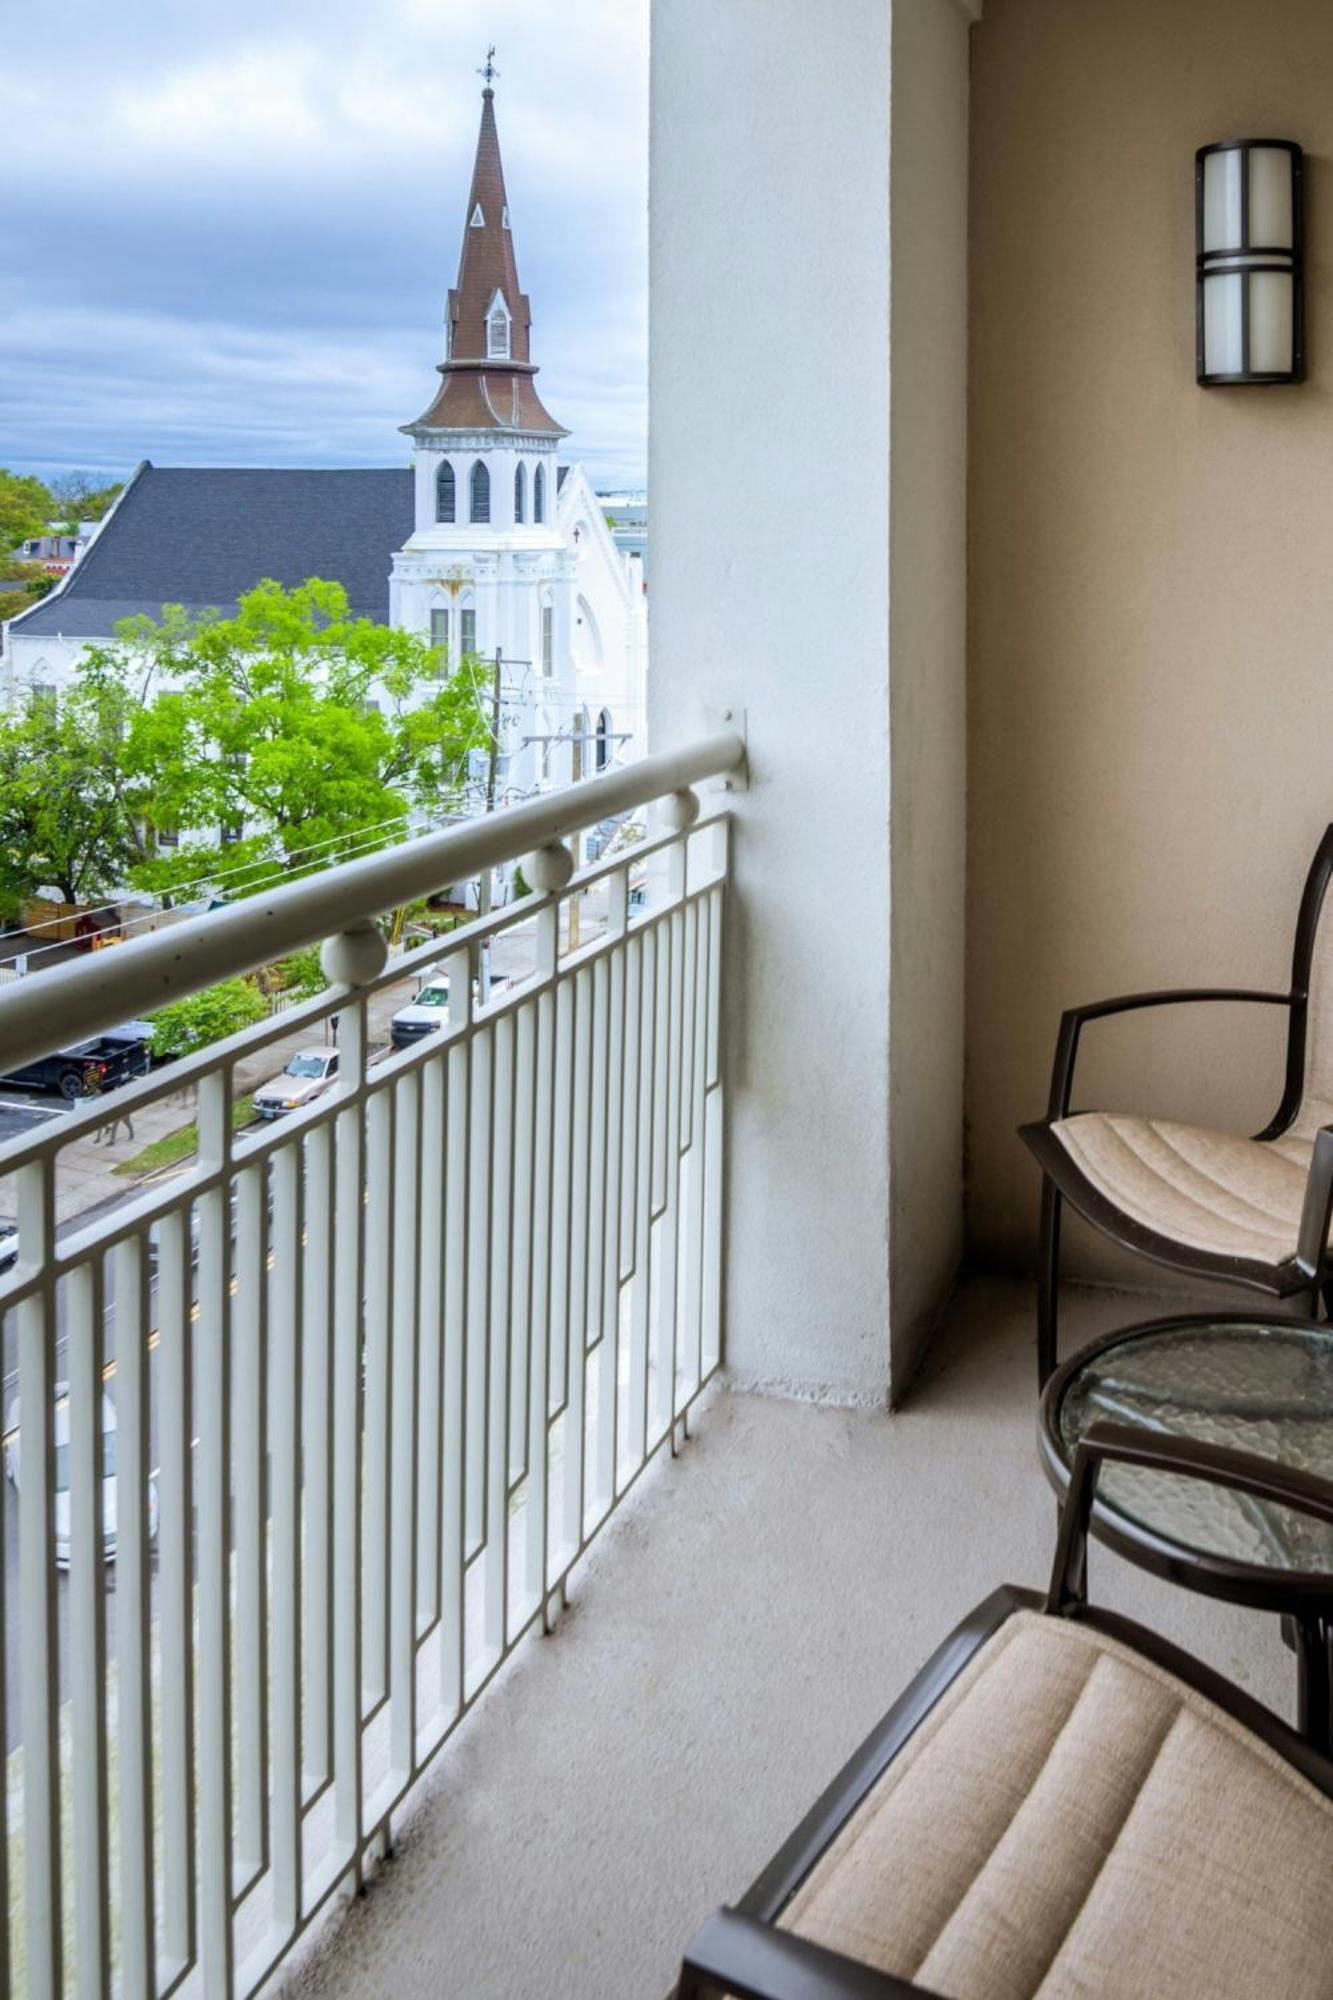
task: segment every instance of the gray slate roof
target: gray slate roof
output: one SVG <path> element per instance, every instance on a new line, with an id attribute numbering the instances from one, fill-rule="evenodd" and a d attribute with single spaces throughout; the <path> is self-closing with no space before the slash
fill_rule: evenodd
<path id="1" fill-rule="evenodd" d="M 111 637 L 117 620 L 141 611 L 158 618 L 165 603 L 181 603 L 191 610 L 233 610 L 240 595 L 266 577 L 292 587 L 315 575 L 344 584 L 353 614 L 388 623 L 390 562 L 414 527 L 413 475 L 410 468 L 357 470 L 158 468 L 145 462 L 68 583 L 15 623 L 16 635 L 62 634 L 71 638 Z"/>

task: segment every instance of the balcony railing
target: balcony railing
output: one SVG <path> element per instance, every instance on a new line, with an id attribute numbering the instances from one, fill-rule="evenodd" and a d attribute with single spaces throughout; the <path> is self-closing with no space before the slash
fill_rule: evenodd
<path id="1" fill-rule="evenodd" d="M 723 1101 L 719 1039 L 728 822 L 686 788 L 739 765 L 741 741 L 721 735 L 7 987 L 0 996 L 0 1068 L 8 1068 L 322 937 L 333 988 L 296 1008 L 0 1148 L 0 1175 L 16 1177 L 20 1261 L 0 1283 L 0 1317 L 19 1380 L 5 1442 L 17 1475 L 0 1505 L 17 1511 L 17 1584 L 0 1568 L 18 1697 L 0 1914 L 5 1991 L 245 1994 L 260 1984 L 337 1888 L 357 1886 L 387 1840 L 391 1814 L 516 1643 L 557 1611 L 570 1568 L 656 1450 L 676 1446 L 690 1406 L 720 1358 Z M 86 1223 L 55 1229 L 61 1152 L 112 1114 L 144 1108 L 188 1084 L 197 1090 L 198 1151 L 186 1168 Z M 269 1124 L 233 1132 L 236 1066 L 300 1029 L 325 1034 L 335 1019 L 341 1071 L 329 1093 Z M 519 856 L 535 893 L 386 965 L 378 913 Z M 377 993 L 442 956 L 451 982 L 446 1025 L 375 1061 L 367 1015 Z M 570 878 L 569 834 L 657 799 L 662 829 Z M 483 1004 L 474 985 L 482 945 L 529 936 L 531 967 Z M 630 908 L 629 869 L 651 883 L 646 908 Z"/>

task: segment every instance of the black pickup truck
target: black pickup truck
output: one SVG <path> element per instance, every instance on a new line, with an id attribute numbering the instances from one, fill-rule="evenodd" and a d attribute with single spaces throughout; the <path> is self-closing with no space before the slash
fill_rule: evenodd
<path id="1" fill-rule="evenodd" d="M 138 1034 L 114 1032 L 80 1043 L 0 1076 L 0 1087 L 58 1090 L 62 1097 L 71 1101 L 107 1090 L 148 1072 L 150 1065 L 149 1043 Z"/>

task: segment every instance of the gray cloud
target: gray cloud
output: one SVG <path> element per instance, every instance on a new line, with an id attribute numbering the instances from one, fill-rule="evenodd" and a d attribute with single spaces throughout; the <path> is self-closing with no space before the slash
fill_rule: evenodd
<path id="1" fill-rule="evenodd" d="M 241 0 L 220 17 L 193 0 L 151 0 L 123 13 L 77 0 L 63 12 L 60 61 L 0 81 L 0 123 L 20 179 L 0 224 L 9 306 L 0 326 L 0 463 L 46 472 L 77 466 L 121 472 L 145 455 L 164 463 L 393 464 L 408 448 L 396 432 L 431 400 L 444 299 L 455 271 L 479 108 L 477 66 L 489 37 L 499 41 L 497 107 L 522 279 L 532 299 L 542 395 L 597 479 L 642 481 L 646 423 L 646 0 L 395 0 L 367 9 L 344 0 L 291 0 L 280 12 Z"/>

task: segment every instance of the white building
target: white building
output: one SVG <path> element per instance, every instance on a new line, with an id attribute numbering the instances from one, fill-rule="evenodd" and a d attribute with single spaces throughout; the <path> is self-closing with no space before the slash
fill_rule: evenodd
<path id="1" fill-rule="evenodd" d="M 376 471 L 139 467 L 103 524 L 95 545 L 59 587 L 4 629 L 2 688 L 10 704 L 65 684 L 89 645 L 112 641 L 118 621 L 137 611 L 159 617 L 165 604 L 230 611 L 241 594 L 267 576 L 291 586 L 317 575 L 344 583 L 354 612 L 432 637 L 457 661 L 465 652 L 501 658 L 502 734 L 499 798 L 514 797 L 642 752 L 646 698 L 646 617 L 642 561 L 617 549 L 602 507 L 582 469 L 557 457 L 567 433 L 546 411 L 535 390 L 528 298 L 520 289 L 491 88 L 486 87 L 456 285 L 448 294 L 441 382 L 428 411 L 403 429 L 413 442 L 411 469 Z"/>

